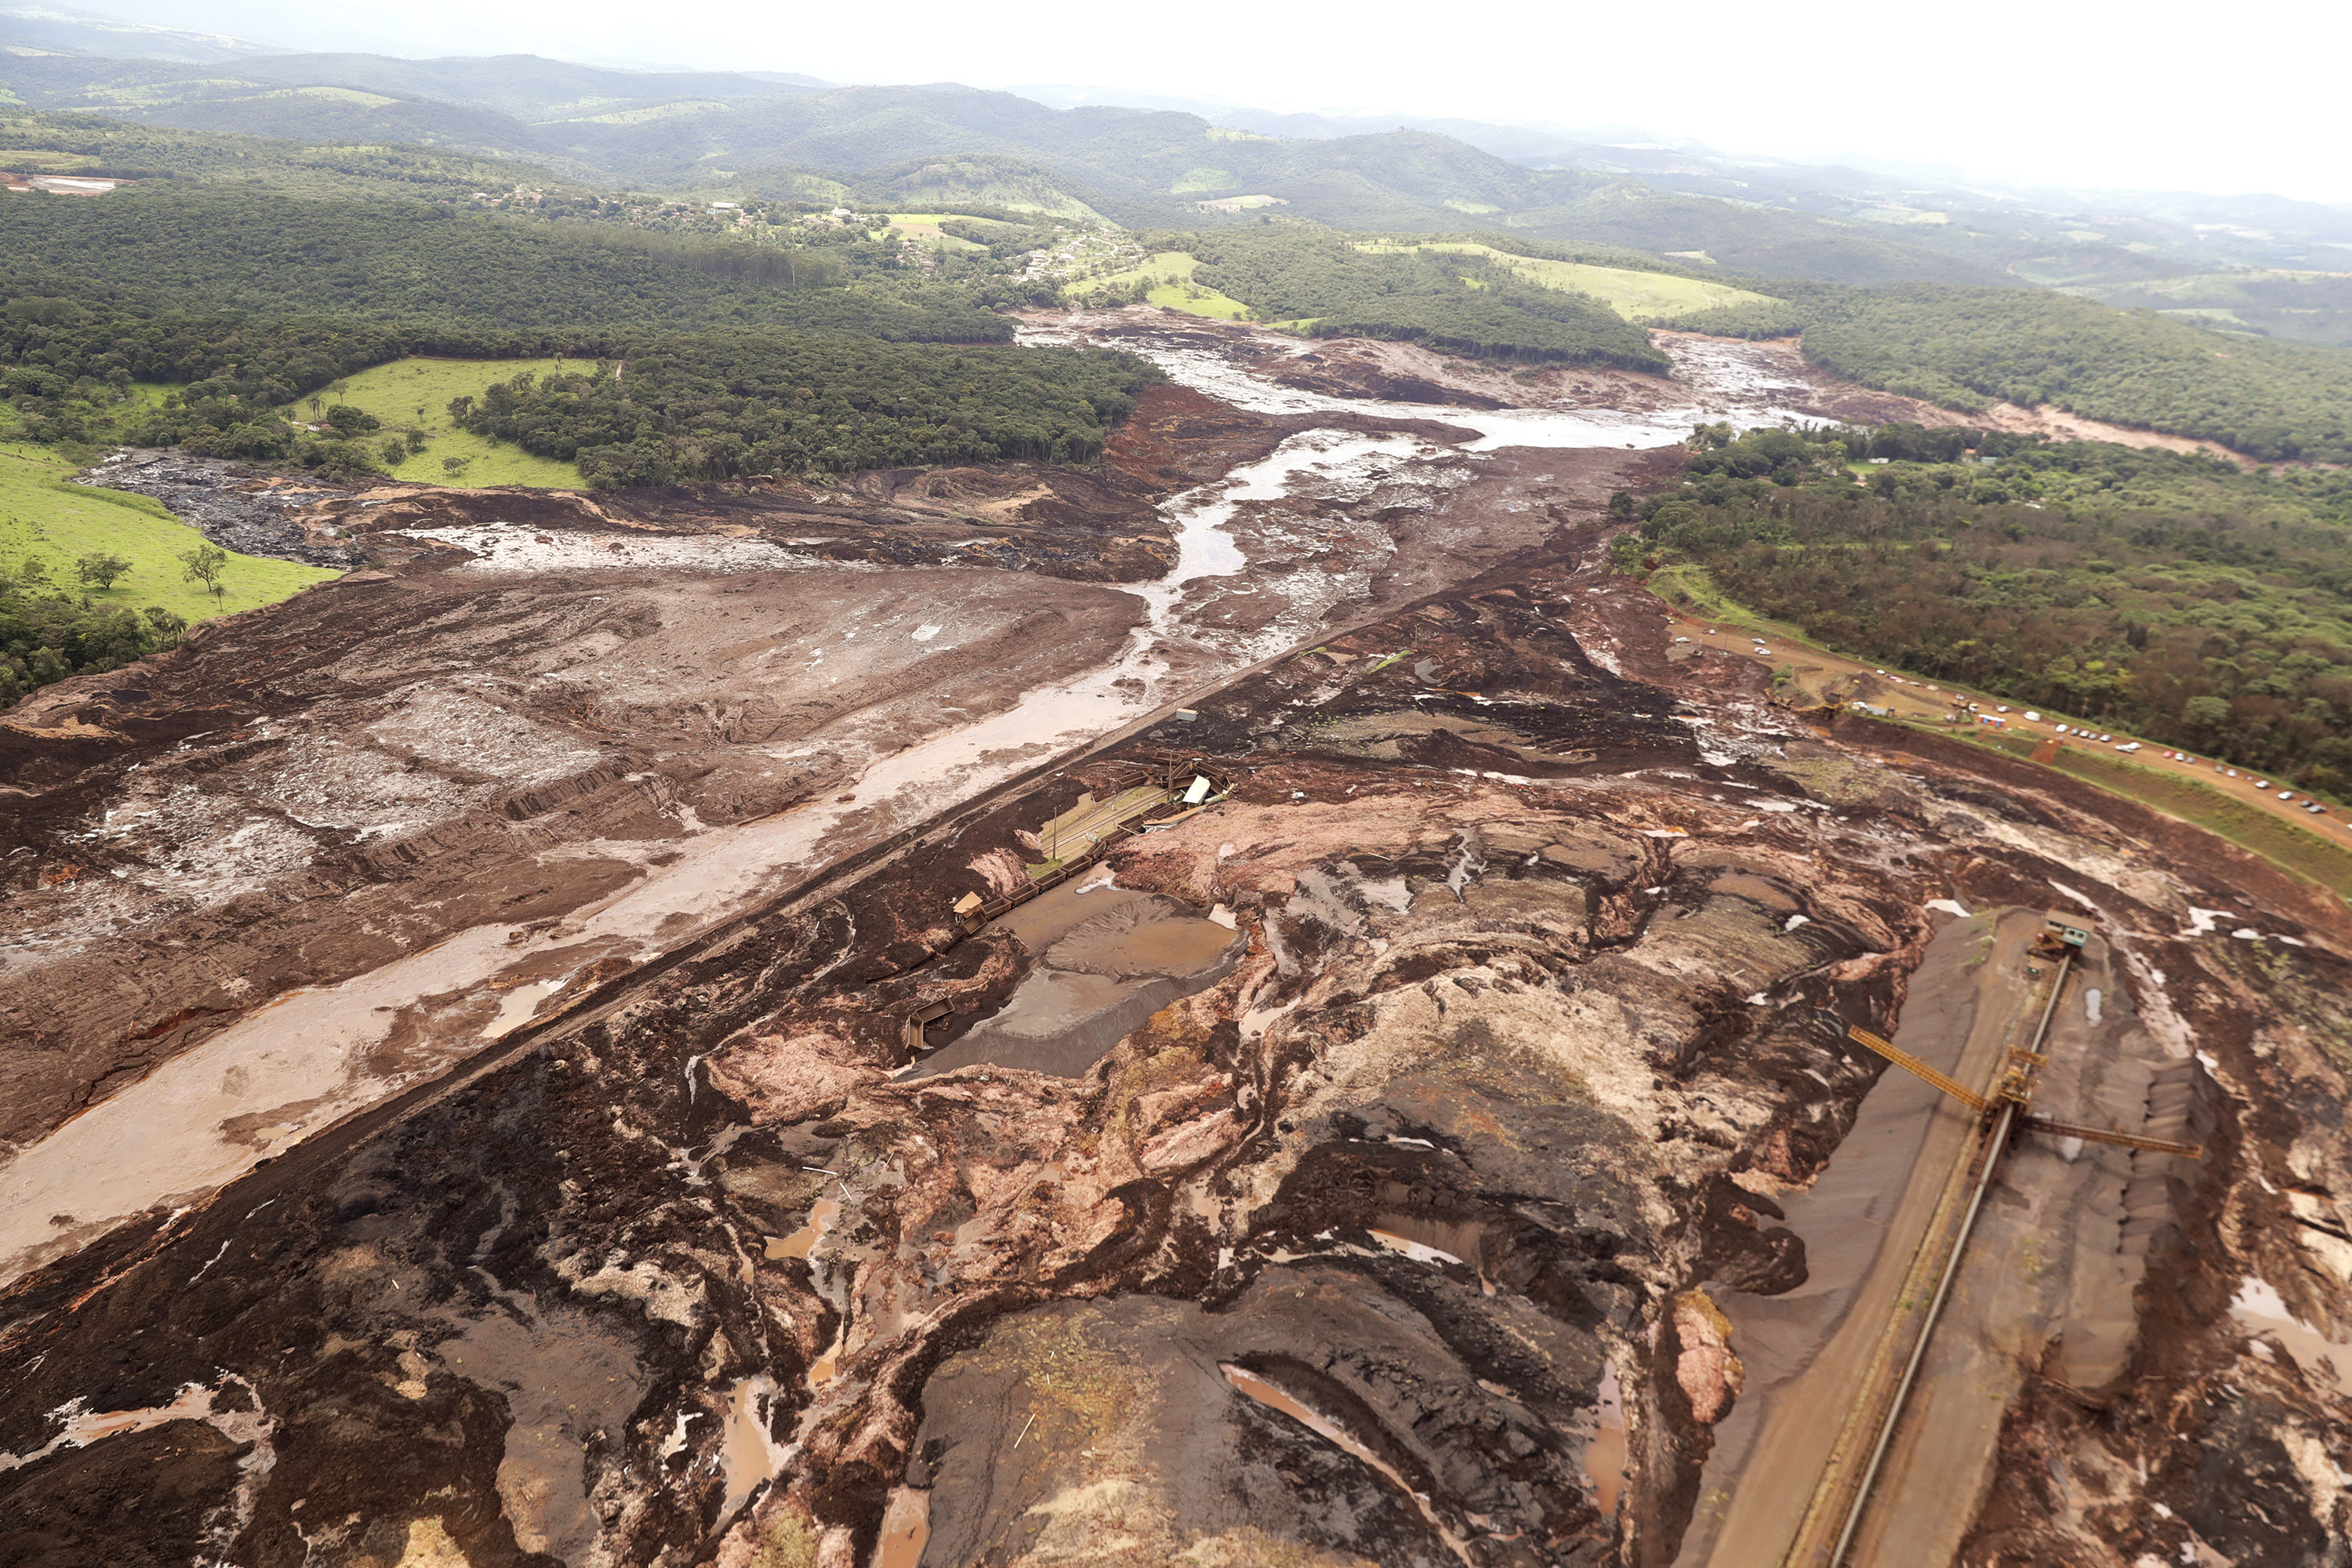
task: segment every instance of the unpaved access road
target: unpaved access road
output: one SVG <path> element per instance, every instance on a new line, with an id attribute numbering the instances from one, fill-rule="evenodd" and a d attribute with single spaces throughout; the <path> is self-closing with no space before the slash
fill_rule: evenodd
<path id="1" fill-rule="evenodd" d="M 2005 732 L 2106 752 L 2137 740 L 2144 749 L 2128 757 L 2133 765 L 2184 777 L 2318 835 L 2352 837 L 2352 817 L 2305 811 L 2309 799 L 2299 791 L 2287 791 L 2293 799 L 2280 799 L 2282 785 L 2257 773 L 2186 753 L 2171 757 L 2172 749 L 2121 731 L 2091 726 L 2107 741 L 2055 733 L 2057 724 L 2077 725 L 2072 717 L 2035 709 L 2001 695 L 1885 672 L 1883 668 L 1780 635 L 1769 636 L 1759 650 L 1748 632 L 1728 620 L 1709 621 L 1673 611 L 1669 616 L 1669 636 L 1690 638 L 1687 647 L 1731 655 L 1772 668 L 1791 665 L 1797 680 L 1811 689 L 1834 684 L 1853 700 L 1864 700 L 1907 720 L 1939 722 L 1967 701 L 1978 701 L 1985 712 L 2003 721 Z M 2040 721 L 2027 721 L 2027 711 L 2041 712 Z M 1978 715 L 1962 715 L 1973 724 Z"/>

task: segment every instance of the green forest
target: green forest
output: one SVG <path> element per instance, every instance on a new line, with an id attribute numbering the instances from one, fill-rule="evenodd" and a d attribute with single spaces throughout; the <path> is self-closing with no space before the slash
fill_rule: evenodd
<path id="1" fill-rule="evenodd" d="M 1641 331 L 1597 300 L 1529 286 L 1509 271 L 1476 256 L 1425 253 L 1367 254 L 1350 235 L 1287 222 L 1186 235 L 1165 247 L 1186 247 L 1199 260 L 1192 280 L 1248 304 L 1261 319 L 1303 321 L 1311 335 L 1410 340 L 1459 354 L 1551 363 L 1601 363 L 1664 372 L 1669 363 Z"/>
<path id="2" fill-rule="evenodd" d="M 1088 462 L 1159 373 L 1135 356 L 1102 351 L 901 343 L 848 332 L 760 328 L 701 334 L 625 329 L 602 332 L 468 332 L 310 318 L 257 321 L 223 316 L 115 323 L 5 322 L 0 338 L 12 364 L 0 378 L 25 437 L 81 449 L 109 442 L 184 447 L 202 455 L 303 464 L 331 478 L 357 478 L 382 467 L 366 442 L 373 425 L 329 408 L 316 433 L 297 423 L 297 400 L 354 371 L 416 353 L 487 359 L 556 354 L 600 364 L 596 373 L 507 383 L 456 415 L 463 427 L 549 457 L 575 461 L 598 487 L 1013 457 Z"/>
<path id="3" fill-rule="evenodd" d="M 1896 426 L 1879 431 L 1704 432 L 1681 488 L 1644 502 L 1642 527 L 1621 542 L 1621 562 L 1690 563 L 1705 568 L 1724 595 L 1759 614 L 1800 626 L 1809 638 L 1927 678 L 1969 684 L 2216 756 L 2340 796 L 2352 794 L 2352 479 L 2334 471 L 2246 474 L 2220 460 L 2097 443 L 2043 444 L 2023 437 L 1986 437 L 1978 451 L 1993 461 L 1957 461 L 1963 435 Z M 1872 451 L 1894 458 L 1858 483 L 1849 461 Z"/>
<path id="4" fill-rule="evenodd" d="M 87 595 L 74 595 L 45 581 L 25 581 L 12 575 L 0 575 L 0 708 L 5 708 L 37 687 L 76 674 L 114 669 L 173 645 L 186 624 L 181 617 L 155 606 L 143 611 L 94 605 Z"/>
<path id="5" fill-rule="evenodd" d="M 1750 282 L 1786 298 L 1785 305 L 1726 309 L 1681 318 L 1675 325 L 1696 331 L 1762 338 L 1801 332 L 1807 360 L 1863 384 L 1972 412 L 2000 400 L 2026 405 L 2042 404 L 2123 426 L 2210 439 L 2263 461 L 2352 462 L 2352 351 L 2213 331 L 2147 310 L 2119 310 L 2091 300 L 2043 289 L 1951 288 L 1926 285 L 1868 290 L 1828 285 Z"/>
<path id="6" fill-rule="evenodd" d="M 866 342 L 841 336 L 744 331 L 663 338 L 629 355 L 625 376 L 604 365 L 591 374 L 519 377 L 451 407 L 458 424 L 476 434 L 514 442 L 534 454 L 575 462 L 597 488 L 904 465 L 1023 458 L 1063 462 L 1091 461 L 1158 372 L 1132 355 L 1080 350 L 971 348 Z"/>
<path id="7" fill-rule="evenodd" d="M 814 246 L 805 269 L 774 249 L 475 213 L 431 204 L 286 199 L 209 186 L 116 193 L 100 201 L 0 200 L 0 249 L 17 292 L 42 287 L 75 298 L 94 289 L 134 291 L 155 301 L 261 314 L 327 314 L 373 320 L 497 326 L 590 328 L 625 323 L 698 328 L 734 323 L 841 330 L 900 341 L 1006 342 L 1012 326 L 964 291 L 933 284 L 898 267 L 895 250 L 835 229 L 848 243 Z"/>

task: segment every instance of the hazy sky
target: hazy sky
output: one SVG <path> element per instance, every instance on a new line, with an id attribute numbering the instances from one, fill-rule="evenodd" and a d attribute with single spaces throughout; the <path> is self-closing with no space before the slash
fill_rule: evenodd
<path id="1" fill-rule="evenodd" d="M 1782 7 L 1709 0 L 1648 5 L 1564 0 L 1486 0 L 1480 5 L 1203 0 L 1153 4 L 917 0 L 816 5 L 714 0 L 409 0 L 396 7 L 334 7 L 273 0 L 95 0 L 87 9 L 177 27 L 208 27 L 287 47 L 364 48 L 412 56 L 527 52 L 592 61 L 795 71 L 845 82 L 1076 83 L 1244 101 L 1271 109 L 1389 111 L 1499 121 L 1637 124 L 1738 152 L 1804 156 L 1844 153 L 1955 166 L 2007 181 L 2284 195 L 2352 202 L 2352 139 L 2344 116 L 2352 11 L 2342 0 L 2242 0 L 2219 10 L 2066 0 L 1990 0 L 1948 8 L 1840 0 Z"/>

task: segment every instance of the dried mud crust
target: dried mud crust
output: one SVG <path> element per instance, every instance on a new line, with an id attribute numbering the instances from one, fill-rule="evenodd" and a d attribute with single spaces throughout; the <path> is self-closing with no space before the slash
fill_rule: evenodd
<path id="1" fill-rule="evenodd" d="M 2345 1285 L 2284 1219 L 2290 1192 L 2346 1195 L 2345 921 L 2280 900 L 2199 840 L 2150 854 L 2137 816 L 1937 754 L 1889 765 L 1764 706 L 1752 671 L 1665 664 L 1656 601 L 1576 561 L 1502 574 L 1228 685 L 1185 723 L 1001 802 L 820 901 L 770 910 L 632 978 L 461 1089 L 298 1150 L 191 1212 L 131 1225 L 0 1297 L 0 1453 L 41 1451 L 66 1409 L 138 1411 L 249 1379 L 254 1414 L 235 1483 L 194 1450 L 177 1473 L 217 1496 L 204 1549 L 247 1563 L 379 1563 L 443 1534 L 472 1563 L 865 1561 L 893 1488 L 929 1489 L 934 1568 L 954 1563 L 1671 1563 L 1740 1369 L 1711 1294 L 1786 1288 L 1804 1262 L 1772 1196 L 1821 1171 L 1881 1069 L 1805 1024 L 1816 1005 L 1888 1028 L 1934 926 L 1925 904 L 2093 904 L 2134 1006 L 2210 1102 L 2211 1159 L 2147 1185 L 2134 1221 L 2153 1247 L 2129 1373 L 2101 1390 L 2042 1390 L 2022 1409 L 1968 1560 L 2116 1564 L 2200 1538 L 2239 1563 L 2295 1563 L 2342 1519 L 2343 1405 L 2277 1349 L 2251 1350 L 2227 1304 L 2250 1274 L 2323 1328 L 2352 1317 Z M 1235 782 L 1230 800 L 1113 856 L 1118 885 L 1228 912 L 1247 948 L 1223 980 L 1161 1010 L 1076 1079 L 982 1064 L 903 1082 L 908 1022 L 942 1005 L 964 1027 L 999 1010 L 1041 959 L 1003 930 L 955 942 L 949 902 L 1018 874 L 1024 829 L 1118 781 L 1117 762 L 1203 754 Z M 107 1437 L 0 1473 L 0 1499 L 79 1497 L 109 1484 L 122 1452 Z M 1362 1459 L 1236 1390 L 1234 1366 L 1348 1432 Z M 188 1513 L 112 1521 L 113 1549 L 178 1550 Z M 2189 909 L 2224 907 L 2299 947 L 2196 932 Z M 1600 1506 L 1615 1464 L 1601 1404 L 1622 1394 L 1624 1506 Z"/>
<path id="2" fill-rule="evenodd" d="M 0 723 L 7 859 L 0 918 L 9 952 L 0 966 L 0 1139 L 20 1145 L 277 996 L 362 974 L 474 927 L 538 932 L 633 883 L 695 833 L 764 816 L 841 786 L 865 758 L 993 710 L 1028 689 L 1109 658 L 1140 614 L 1133 596 L 1107 587 L 985 570 L 786 571 L 721 576 L 631 569 L 508 576 L 436 569 L 437 552 L 394 574 L 364 573 L 194 636 L 174 654 L 39 691 Z M 428 999 L 385 1047 L 394 1058 L 444 1034 L 468 1039 L 488 1021 L 461 1009 L 443 1019 Z"/>

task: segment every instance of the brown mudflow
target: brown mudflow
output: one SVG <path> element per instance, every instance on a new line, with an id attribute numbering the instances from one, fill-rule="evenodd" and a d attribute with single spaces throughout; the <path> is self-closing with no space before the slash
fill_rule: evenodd
<path id="1" fill-rule="evenodd" d="M 2227 847 L 2057 775 L 1864 723 L 1822 731 L 1770 707 L 1754 668 L 1713 655 L 1669 665 L 1660 605 L 1602 569 L 1592 534 L 1560 531 L 1547 546 L 1234 681 L 1108 754 L 994 795 L 846 880 L 751 911 L 642 969 L 635 945 L 476 1075 L 312 1138 L 180 1215 L 162 1207 L 27 1275 L 5 1298 L 5 1562 L 472 1563 L 858 1563 L 929 1505 L 922 1563 L 1673 1564 L 1705 1495 L 1716 1429 L 1759 1391 L 1739 1362 L 1742 1308 L 1807 1279 L 1802 1206 L 1882 1071 L 1810 1026 L 1814 1006 L 1890 1031 L 1953 900 L 1972 910 L 2087 900 L 2112 953 L 2113 1008 L 2185 1076 L 2210 1157 L 2192 1171 L 2091 1149 L 2079 1246 L 2137 1244 L 2147 1261 L 2102 1383 L 2078 1386 L 2047 1356 L 2021 1369 L 1956 1562 L 2127 1564 L 2203 1547 L 2242 1565 L 2326 1563 L 2344 1533 L 2345 1410 L 2326 1373 L 2246 1340 L 2229 1307 L 2250 1276 L 2323 1330 L 2352 1315 L 2324 1226 L 2294 1215 L 2352 1193 L 2344 1144 L 2347 925 L 2339 910 Z M 726 711 L 634 694 L 644 665 L 683 691 L 755 594 L 762 624 L 881 583 L 613 575 L 501 587 L 424 561 L 222 626 L 183 655 L 58 694 L 14 733 L 21 910 L 63 888 L 125 881 L 70 837 L 139 771 L 251 805 L 293 771 L 271 728 L 340 702 L 379 727 L 412 668 L 361 676 L 359 652 L 387 634 L 454 670 L 613 631 L 612 694 L 582 710 L 505 693 L 484 706 L 538 727 L 481 759 L 595 748 L 559 798 L 457 753 L 463 725 L 420 716 L 400 733 L 446 835 L 403 859 L 320 829 L 310 864 L 205 909 L 127 907 L 62 936 L 17 1015 L 22 1140 L 247 1004 L 220 975 L 319 984 L 466 926 L 565 918 L 677 834 L 678 806 L 729 823 L 847 787 L 847 774 L 762 778 L 730 727 L 850 724 L 806 685 Z M 1063 1075 L 980 1062 L 905 1079 L 907 1016 L 946 1003 L 932 1046 L 971 1038 L 1055 959 L 1001 929 L 961 941 L 948 907 L 1035 858 L 1021 835 L 1143 762 L 1199 755 L 1235 781 L 1222 806 L 1117 850 L 1110 868 L 1168 919 L 1231 918 L 1239 959 Z M 1005 602 L 1001 641 L 894 706 L 879 662 L 870 723 L 921 727 L 949 697 L 1087 659 L 1132 621 L 1074 571 Z M 1622 1390 L 1626 1490 L 1604 1518 L 1593 1472 L 1603 1383 Z M 209 1411 L 48 1448 L 79 1413 L 163 1411 L 194 1384 Z M 679 516 L 766 530 L 742 498 L 677 497 Z M 1181 469 L 1185 412 L 1174 395 L 1139 426 Z M 1230 1368 L 1349 1435 L 1342 1446 L 1239 1388 Z M 1234 416 L 1208 468 L 1280 433 Z M 1595 471 L 1559 521 L 1590 519 L 1610 480 Z M 982 595 L 981 574 L 925 566 L 952 595 Z M 627 519 L 550 518 L 547 527 L 620 531 Z"/>

